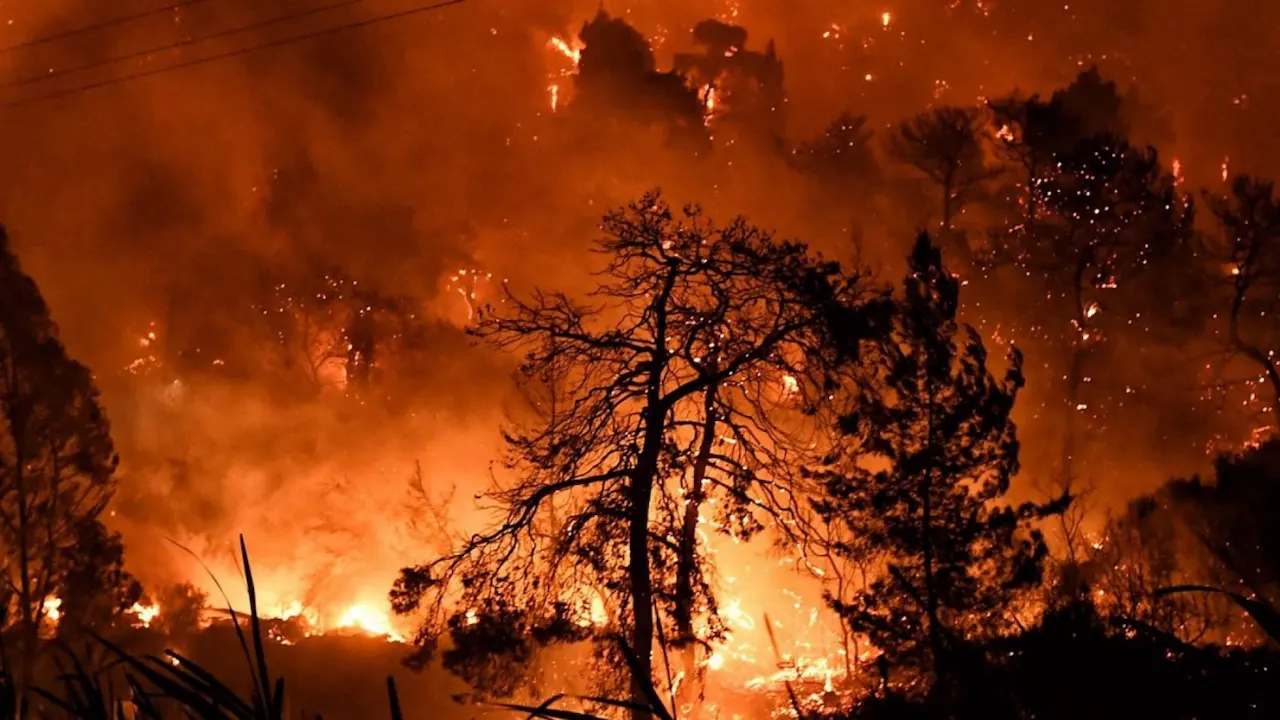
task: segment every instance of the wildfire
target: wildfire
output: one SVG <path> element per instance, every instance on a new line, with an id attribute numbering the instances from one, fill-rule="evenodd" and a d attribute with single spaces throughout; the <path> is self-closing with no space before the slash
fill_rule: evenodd
<path id="1" fill-rule="evenodd" d="M 449 278 L 449 288 L 463 299 L 467 312 L 468 321 L 474 320 L 476 309 L 476 301 L 480 284 L 492 281 L 492 274 L 475 269 L 461 268 Z M 553 110 L 555 107 L 555 99 L 553 95 Z"/>
<path id="2" fill-rule="evenodd" d="M 718 92 L 714 85 L 708 85 L 704 88 L 703 95 L 703 100 L 705 109 L 704 122 L 709 127 L 717 110 L 719 102 Z"/>
<path id="3" fill-rule="evenodd" d="M 140 603 L 136 603 L 130 608 L 129 612 L 135 616 L 142 627 L 149 627 L 154 619 L 160 615 L 160 608 L 158 604 L 144 605 Z"/>
<path id="4" fill-rule="evenodd" d="M 44 601 L 43 606 L 46 618 L 53 624 L 56 625 L 61 617 L 61 613 L 60 609 L 63 601 L 58 597 L 50 597 Z"/>
<path id="5" fill-rule="evenodd" d="M 392 626 L 389 613 L 366 604 L 356 604 L 348 608 L 341 616 L 336 624 L 337 628 L 358 630 L 373 636 L 384 637 L 393 642 L 405 642 L 404 636 L 398 633 Z"/>
<path id="6" fill-rule="evenodd" d="M 580 62 L 583 46 L 580 41 L 575 40 L 572 44 L 557 36 L 549 40 L 549 45 L 565 57 L 572 61 L 575 69 Z"/>
<path id="7" fill-rule="evenodd" d="M 548 42 L 548 47 L 556 54 L 570 61 L 570 66 L 561 68 L 552 72 L 548 87 L 550 109 L 554 112 L 558 111 L 561 104 L 562 96 L 561 86 L 564 78 L 571 76 L 577 72 L 584 46 L 580 40 L 575 39 L 570 42 L 558 36 L 553 36 Z"/>

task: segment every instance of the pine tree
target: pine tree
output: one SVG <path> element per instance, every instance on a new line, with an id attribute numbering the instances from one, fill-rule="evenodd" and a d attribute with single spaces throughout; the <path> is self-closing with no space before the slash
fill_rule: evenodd
<path id="1" fill-rule="evenodd" d="M 999 170 L 987 166 L 980 136 L 983 118 L 979 110 L 973 108 L 941 107 L 923 113 L 899 125 L 889 139 L 889 151 L 898 160 L 915 168 L 938 187 L 941 196 L 939 225 L 944 235 L 951 235 L 955 217 L 963 211 L 966 205 L 976 199 L 984 183 L 996 175 Z"/>
<path id="2" fill-rule="evenodd" d="M 1038 530 L 1027 527 L 1030 521 L 1057 508 L 1029 505 L 1014 508 L 1001 503 L 1018 468 L 1018 442 L 1011 414 L 1022 379 L 1020 354 L 1012 350 L 1005 379 L 997 381 L 987 369 L 987 354 L 974 329 L 956 323 L 960 282 L 942 267 L 941 254 L 926 235 L 920 236 L 912 254 L 892 338 L 883 346 L 883 370 L 877 384 L 867 385 L 854 403 L 858 411 L 843 418 L 846 446 L 825 470 L 826 494 L 815 506 L 829 522 L 842 523 L 870 557 L 859 558 L 880 570 L 861 592 L 831 602 L 854 632 L 864 634 L 895 663 L 932 669 L 937 680 L 946 680 L 948 654 L 958 638 L 971 639 L 999 631 L 1019 590 L 1038 583 L 1047 549 Z"/>

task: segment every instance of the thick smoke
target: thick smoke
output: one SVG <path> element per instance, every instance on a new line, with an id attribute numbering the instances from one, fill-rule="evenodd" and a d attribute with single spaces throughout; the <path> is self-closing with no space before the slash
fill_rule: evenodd
<path id="1" fill-rule="evenodd" d="M 380 603 L 398 565 L 431 550 L 433 533 L 406 523 L 421 513 L 408 486 L 417 463 L 436 502 L 457 486 L 451 508 L 462 527 L 477 519 L 470 497 L 486 483 L 507 388 L 503 360 L 471 346 L 460 330 L 476 303 L 498 299 L 500 285 L 586 288 L 587 248 L 603 211 L 658 185 L 676 202 L 699 201 L 721 218 L 740 213 L 846 260 L 853 253 L 848 214 L 826 204 L 768 144 L 712 142 L 722 162 L 694 159 L 655 136 L 568 131 L 549 105 L 549 83 L 572 90 L 550 38 L 571 39 L 600 6 L 596 0 L 476 1 L 300 43 L 41 101 L 38 96 L 411 7 L 407 0 L 367 2 L 62 78 L 58 71 L 322 5 L 302 0 L 267 3 L 209 0 L 142 21 L 6 53 L 0 59 L 6 79 L 49 73 L 50 79 L 0 90 L 0 144 L 7 160 L 0 209 L 25 264 L 41 283 L 71 351 L 97 371 L 124 456 L 116 518 L 144 580 L 197 578 L 201 571 L 163 538 L 185 543 L 222 574 L 233 573 L 229 552 L 236 533 L 244 531 L 278 601 Z M 691 29 L 711 16 L 749 29 L 748 48 L 762 52 L 771 39 L 785 68 L 784 145 L 815 136 L 844 110 L 867 114 L 875 130 L 935 103 L 970 104 L 1011 91 L 1050 92 L 1090 63 L 1138 91 L 1144 111 L 1132 120 L 1136 135 L 1181 158 L 1190 183 L 1218 183 L 1223 161 L 1233 170 L 1274 171 L 1278 152 L 1264 130 L 1277 50 L 1263 33 L 1280 21 L 1280 8 L 1248 0 L 1148 2 L 1001 0 L 888 0 L 880 5 L 822 0 L 611 0 L 604 7 L 651 39 L 659 69 L 669 68 L 675 54 L 695 51 Z M 255 379 L 269 358 L 247 325 L 262 274 L 297 277 L 333 266 L 366 284 L 416 299 L 433 330 L 417 381 L 395 413 L 288 395 Z M 5 46 L 146 8 L 146 4 L 60 0 L 0 8 L 0 44 Z M 870 240 L 861 257 L 894 278 L 918 219 L 876 208 L 855 221 Z M 1116 501 L 1186 470 L 1154 450 L 1115 453 L 1127 471 L 1108 497 Z M 210 366 L 192 377 L 166 370 L 140 378 L 122 368 L 180 338 Z M 160 330 L 154 346 L 140 344 L 153 325 Z"/>

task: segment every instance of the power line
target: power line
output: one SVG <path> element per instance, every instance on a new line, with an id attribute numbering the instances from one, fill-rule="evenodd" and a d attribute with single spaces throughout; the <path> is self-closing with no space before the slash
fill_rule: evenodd
<path id="1" fill-rule="evenodd" d="M 226 59 L 253 52 L 287 45 L 337 33 L 403 18 L 463 3 L 468 0 L 443 0 L 438 2 L 362 20 L 252 46 L 136 73 L 46 94 L 0 103 L 0 108 L 10 108 L 85 92 L 130 81 Z"/>
<path id="2" fill-rule="evenodd" d="M 0 48 L 0 55 L 5 55 L 17 50 L 50 43 L 66 38 L 132 22 L 137 20 L 207 2 L 211 0 L 182 0 L 166 6 L 139 12 L 132 15 L 120 17 L 90 25 L 37 38 L 13 45 Z"/>
<path id="3" fill-rule="evenodd" d="M 0 83 L 0 89 L 17 87 L 37 82 L 56 79 L 117 64 L 157 53 L 165 52 L 205 42 L 300 19 L 360 3 L 365 0 L 338 0 L 340 1 L 286 15 L 233 27 L 195 38 L 190 38 L 125 54 L 86 64 Z M 204 2 L 209 0 L 196 0 Z"/>

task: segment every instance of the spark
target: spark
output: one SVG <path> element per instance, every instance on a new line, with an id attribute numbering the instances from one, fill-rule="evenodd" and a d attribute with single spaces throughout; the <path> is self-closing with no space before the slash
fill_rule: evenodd
<path id="1" fill-rule="evenodd" d="M 892 16 L 890 11 L 885 11 L 881 13 L 881 21 L 883 27 L 888 28 L 892 20 Z"/>

